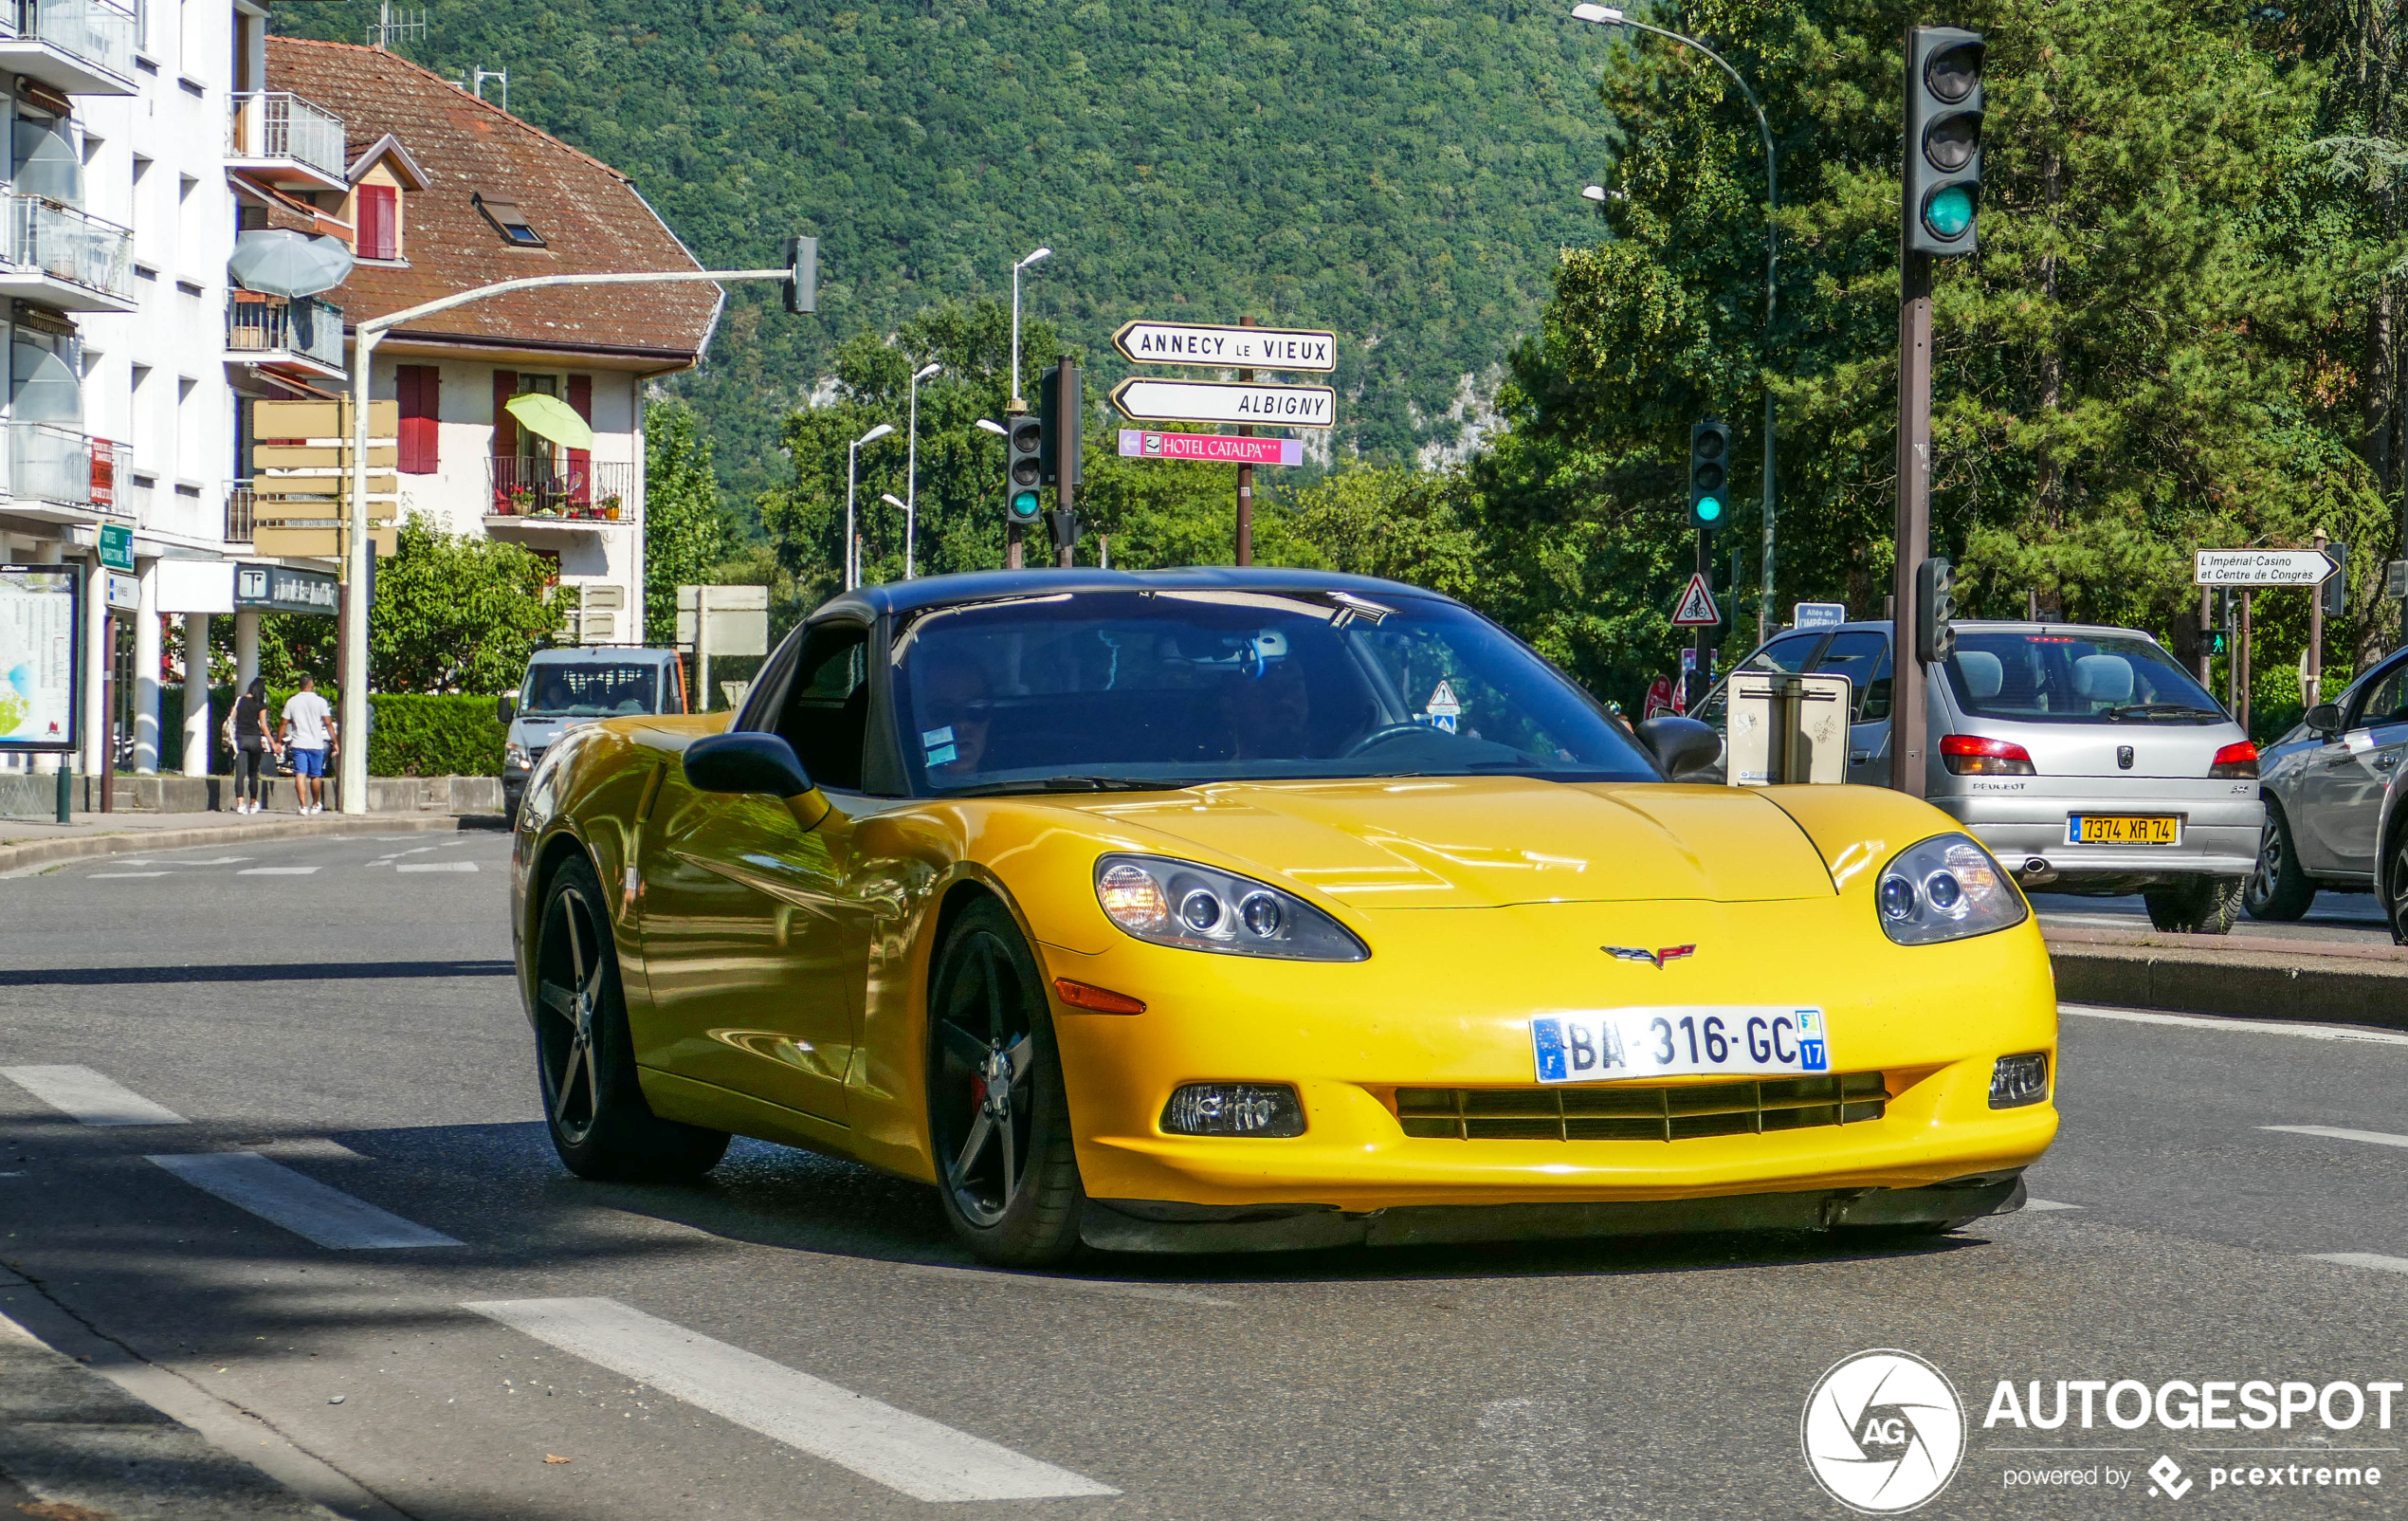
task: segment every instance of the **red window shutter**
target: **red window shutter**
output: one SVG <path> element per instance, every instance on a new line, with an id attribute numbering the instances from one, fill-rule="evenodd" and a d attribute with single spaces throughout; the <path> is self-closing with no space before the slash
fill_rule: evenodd
<path id="1" fill-rule="evenodd" d="M 580 505 L 590 505 L 593 497 L 591 488 L 592 466 L 591 450 L 568 449 L 568 463 L 573 481 L 572 493 L 574 501 Z M 570 376 L 567 382 L 567 400 L 578 416 L 590 426 L 593 415 L 593 379 L 591 376 Z"/>
<path id="2" fill-rule="evenodd" d="M 519 376 L 515 371 L 496 370 L 493 376 L 493 434 L 492 443 L 494 510 L 504 513 L 510 510 L 509 490 L 517 485 L 516 472 L 518 444 L 516 420 L 506 410 L 506 404 L 517 392 Z"/>
<path id="3" fill-rule="evenodd" d="M 439 469 L 440 372 L 437 366 L 402 365 L 398 367 L 399 433 L 399 469 L 406 473 L 432 474 Z"/>
<path id="4" fill-rule="evenodd" d="M 358 223 L 356 233 L 359 256 L 386 260 L 397 259 L 398 238 L 397 192 L 390 186 L 363 185 L 358 189 Z"/>

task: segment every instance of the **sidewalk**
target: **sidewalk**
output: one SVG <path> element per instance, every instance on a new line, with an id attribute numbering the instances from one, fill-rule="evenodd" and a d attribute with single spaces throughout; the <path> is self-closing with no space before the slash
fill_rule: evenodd
<path id="1" fill-rule="evenodd" d="M 2408 1028 L 2408 946 L 2232 934 L 2219 937 L 2056 926 L 2044 928 L 2060 999 L 2066 1001 L 2251 1017 Z"/>
<path id="2" fill-rule="evenodd" d="M 331 813 L 304 817 L 288 813 L 246 815 L 228 813 L 155 814 L 75 814 L 69 825 L 21 819 L 0 819 L 0 875 L 16 874 L 69 860 L 132 850 L 165 851 L 221 844 L 334 834 L 372 834 L 508 828 L 507 816 L 498 814 L 374 814 L 349 815 Z"/>

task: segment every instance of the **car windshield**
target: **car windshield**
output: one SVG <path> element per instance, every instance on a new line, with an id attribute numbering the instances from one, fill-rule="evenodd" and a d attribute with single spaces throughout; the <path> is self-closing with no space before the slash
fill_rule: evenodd
<path id="1" fill-rule="evenodd" d="M 1961 629 L 1945 672 L 1959 706 L 1969 714 L 2014 721 L 2060 724 L 2190 723 L 2225 722 L 2222 706 L 2155 642 L 2138 635 L 2096 632 Z"/>
<path id="2" fill-rule="evenodd" d="M 518 710 L 524 716 L 543 718 L 615 716 L 657 712 L 660 668 L 648 665 L 579 662 L 532 665 L 527 672 Z"/>
<path id="3" fill-rule="evenodd" d="M 1524 775 L 1565 780 L 1657 780 L 1659 773 L 1628 728 L 1496 626 L 1449 602 L 1399 595 L 1185 589 L 1068 593 L 935 609 L 900 631 L 894 646 L 897 703 L 910 766 L 926 790 L 939 793 L 1309 778 Z"/>

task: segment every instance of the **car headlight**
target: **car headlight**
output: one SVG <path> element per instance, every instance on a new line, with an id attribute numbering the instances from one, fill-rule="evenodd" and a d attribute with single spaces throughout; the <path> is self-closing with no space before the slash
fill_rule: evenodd
<path id="1" fill-rule="evenodd" d="M 1932 837 L 1900 852 L 1884 868 L 1876 886 L 1877 913 L 1884 930 L 1892 941 L 1904 944 L 1924 944 L 1971 938 L 2019 925 L 2030 914 L 2026 902 L 1990 853 L 1969 835 L 1951 834 Z"/>
<path id="2" fill-rule="evenodd" d="M 532 762 L 527 747 L 518 742 L 510 741 L 505 742 L 505 767 L 515 770 L 525 770 L 531 768 Z"/>
<path id="3" fill-rule="evenodd" d="M 1357 962 L 1368 959 L 1368 948 L 1334 919 L 1296 896 L 1266 884 L 1212 868 L 1172 858 L 1109 853 L 1096 862 L 1096 893 L 1106 917 L 1130 936 L 1152 944 L 1231 954 L 1312 961 Z"/>

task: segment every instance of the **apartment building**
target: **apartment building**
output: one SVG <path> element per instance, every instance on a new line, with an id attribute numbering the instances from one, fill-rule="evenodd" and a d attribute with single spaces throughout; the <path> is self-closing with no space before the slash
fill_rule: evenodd
<path id="1" fill-rule="evenodd" d="M 649 378 L 694 365 L 706 347 L 723 298 L 717 285 L 697 283 L 631 288 L 554 287 L 472 302 L 392 330 L 374 353 L 372 396 L 399 403 L 399 510 L 424 513 L 447 530 L 518 542 L 551 561 L 588 643 L 641 639 L 644 541 L 643 388 Z M 702 268 L 624 174 L 385 49 L 272 36 L 266 41 L 266 87 L 339 119 L 344 137 L 344 184 L 315 189 L 299 186 L 243 211 L 245 226 L 332 230 L 351 242 L 357 258 L 345 284 L 324 296 L 351 325 L 483 284 L 537 275 Z M 560 407 L 511 406 L 527 395 L 554 398 L 583 426 L 566 425 Z"/>
<path id="2" fill-rule="evenodd" d="M 11 563 L 71 563 L 88 574 L 80 687 L 85 722 L 78 770 L 102 768 L 102 673 L 114 653 L 117 706 L 136 770 L 156 769 L 162 639 L 206 682 L 208 613 L 228 610 L 229 559 L 246 556 L 237 450 L 241 397 L 310 394 L 310 384 L 341 374 L 340 316 L 317 304 L 244 291 L 230 274 L 241 204 L 345 184 L 342 126 L 328 114 L 265 88 L 266 8 L 251 1 L 0 0 L 0 70 L 11 105 L 9 182 L 0 198 L 0 278 L 9 383 L 0 415 L 0 558 Z M 98 552 L 103 527 L 131 529 L 137 599 L 119 612 L 117 650 L 102 649 L 105 585 Z M 56 756 L 5 755 L 0 766 L 53 770 Z M 188 734 L 207 735 L 206 701 L 189 718 Z M 187 748 L 196 766 L 208 754 L 203 742 Z"/>

